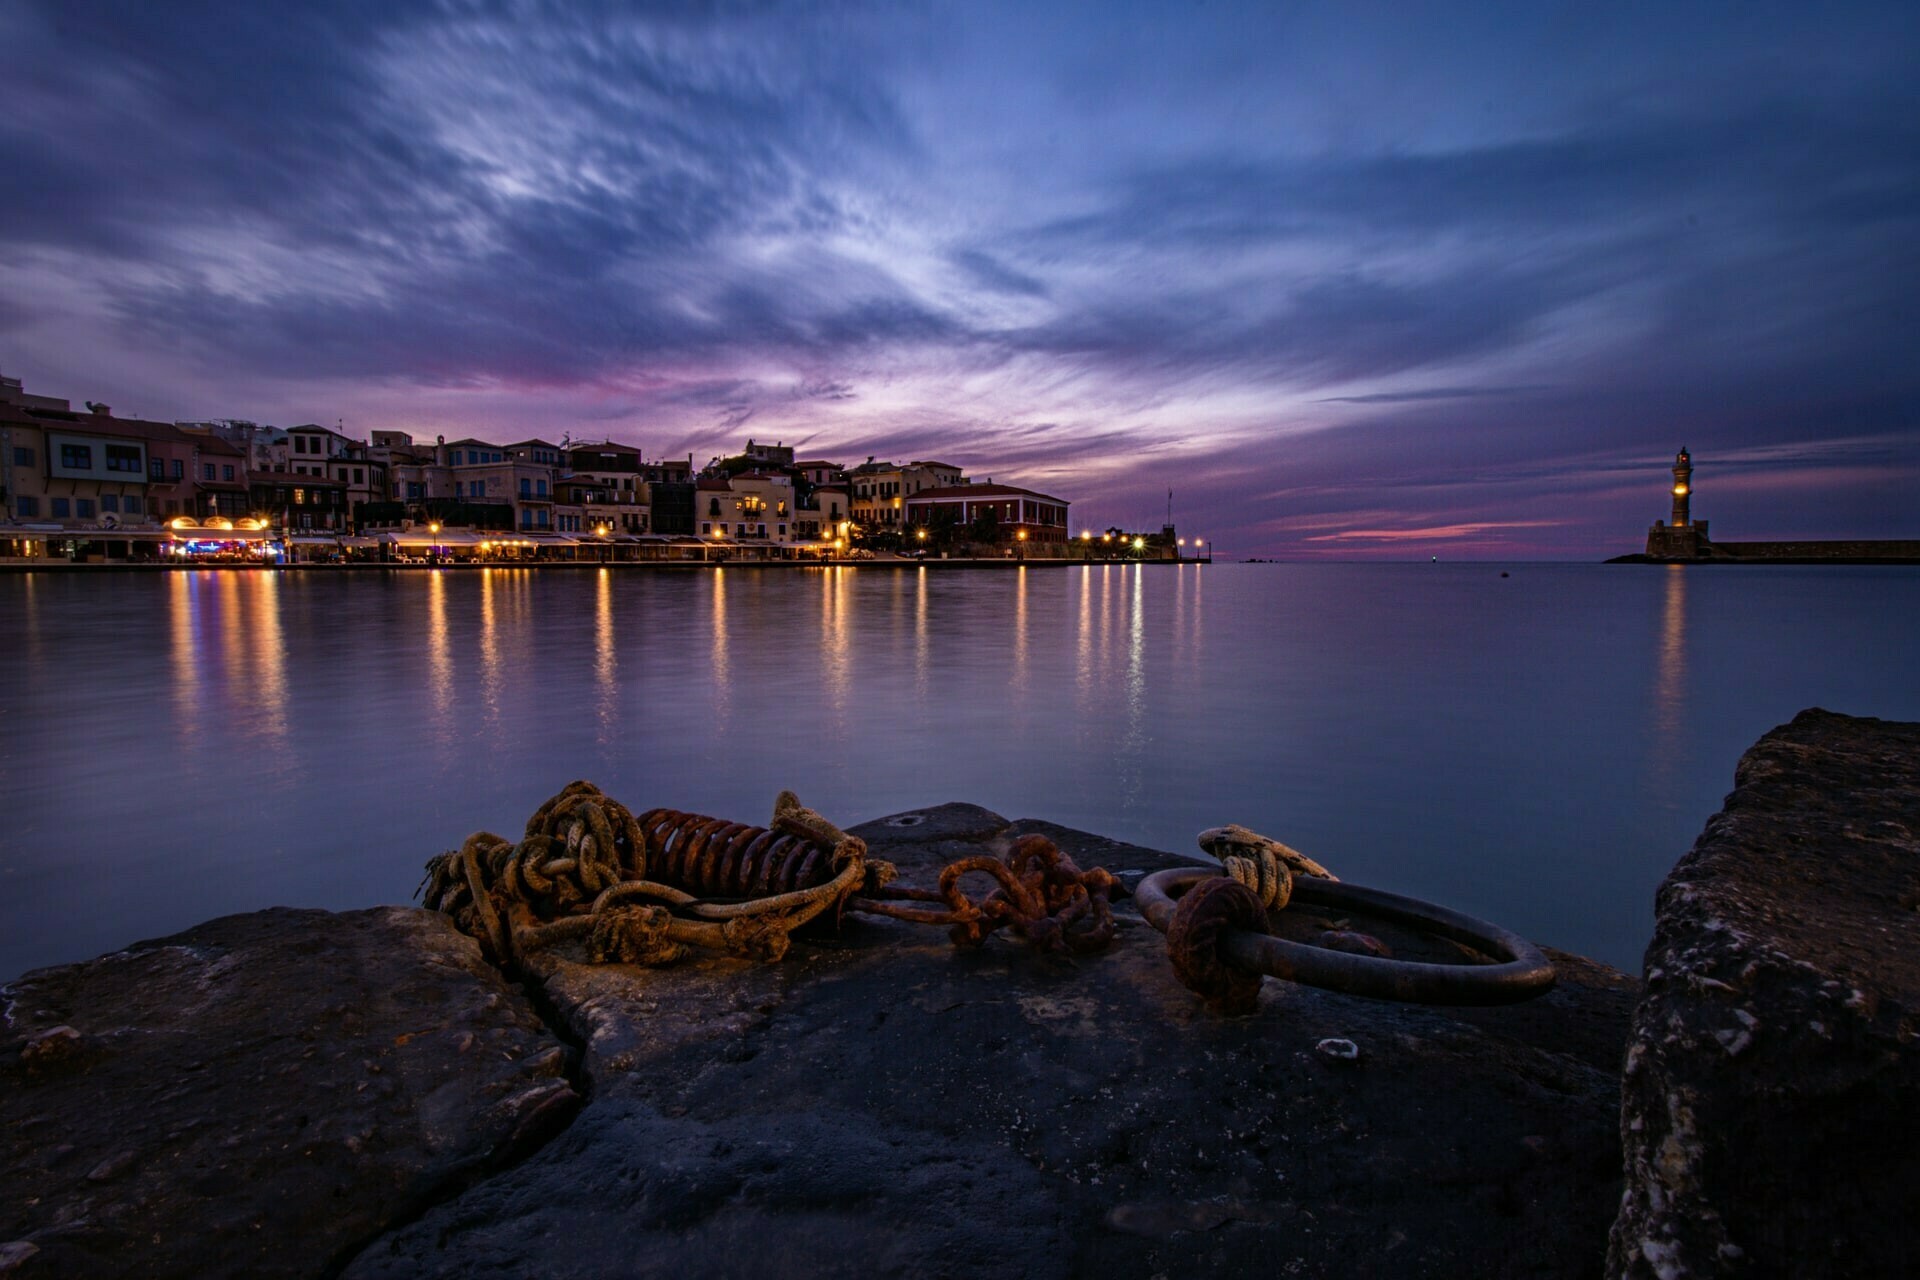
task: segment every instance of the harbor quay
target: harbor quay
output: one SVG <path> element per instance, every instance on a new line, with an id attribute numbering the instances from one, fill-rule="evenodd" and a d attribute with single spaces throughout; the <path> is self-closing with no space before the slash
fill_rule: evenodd
<path id="1" fill-rule="evenodd" d="M 243 420 L 167 423 L 115 416 L 110 406 L 28 394 L 18 379 L 0 378 L 0 565 L 495 565 L 830 563 L 890 558 L 935 561 L 1211 560 L 1212 543 L 1165 524 L 1153 530 L 1070 528 L 1070 501 L 1034 489 L 970 477 L 961 467 L 934 460 L 841 462 L 797 457 L 793 447 L 749 440 L 739 453 L 696 466 L 693 458 L 649 458 L 621 441 L 529 438 L 508 445 L 472 438 L 416 440 L 407 431 L 375 430 L 364 440 L 315 423 L 284 429 Z"/>

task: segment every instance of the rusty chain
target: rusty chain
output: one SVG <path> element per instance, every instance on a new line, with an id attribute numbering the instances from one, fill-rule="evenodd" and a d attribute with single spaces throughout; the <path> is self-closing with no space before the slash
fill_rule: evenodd
<path id="1" fill-rule="evenodd" d="M 1084 870 L 1043 835 L 1018 837 L 1005 859 L 983 853 L 945 866 L 934 889 L 898 884 L 893 864 L 869 857 L 866 845 L 783 791 L 764 829 L 664 808 L 635 815 L 590 783 L 577 780 L 538 808 L 517 843 L 484 831 L 428 862 L 422 887 L 426 907 L 446 913 L 502 965 L 554 944 L 578 941 L 590 962 L 668 964 L 697 948 L 763 962 L 783 958 L 797 929 L 823 916 L 837 921 L 848 912 L 945 927 L 956 948 L 978 948 L 1002 928 L 1043 952 L 1084 953 L 1106 948 L 1117 934 L 1110 901 L 1118 880 L 1102 867 Z M 1263 975 L 1384 999 L 1450 1004 L 1497 1004 L 1532 998 L 1553 986 L 1554 968 L 1536 946 L 1505 930 L 1432 904 L 1339 882 L 1323 866 L 1281 842 L 1236 825 L 1202 831 L 1198 843 L 1221 862 L 1221 874 L 1202 868 L 1165 870 L 1147 877 L 1134 892 L 1142 916 L 1167 936 L 1170 960 L 1179 979 L 1218 1011 L 1238 1015 L 1256 1008 Z M 1337 924 L 1308 945 L 1270 936 L 1270 915 L 1296 902 L 1377 916 L 1448 938 L 1496 959 L 1488 964 L 1429 964 L 1396 960 L 1381 940 Z M 984 880 L 992 887 L 978 897 L 965 887 Z"/>

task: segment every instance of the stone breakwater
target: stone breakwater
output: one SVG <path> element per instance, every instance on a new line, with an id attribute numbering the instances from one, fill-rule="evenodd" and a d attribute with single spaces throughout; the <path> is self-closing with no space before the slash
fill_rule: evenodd
<path id="1" fill-rule="evenodd" d="M 1646 1008 L 1629 1046 L 1638 981 L 1560 952 L 1556 989 L 1527 1005 L 1475 1010 L 1397 1006 L 1269 980 L 1249 1017 L 1211 1015 L 1170 973 L 1162 939 L 1120 898 L 1112 949 L 1070 959 L 998 939 L 961 954 L 938 931 L 877 919 L 799 938 L 780 964 L 707 957 L 657 969 L 582 964 L 562 950 L 537 953 L 509 981 L 440 915 L 401 907 L 344 913 L 273 911 L 228 918 L 89 962 L 31 973 L 5 987 L 0 1062 L 0 1274 L 201 1276 L 630 1275 L 1197 1275 L 1596 1276 L 1646 1258 L 1659 1275 L 1713 1274 L 1677 1233 L 1645 1221 L 1648 1170 L 1714 1169 L 1713 1145 L 1742 1126 L 1710 1106 L 1730 1084 L 1702 1082 L 1677 1166 L 1632 1097 L 1687 1054 L 1744 1065 L 1780 1040 L 1765 984 L 1736 1001 L 1761 1027 L 1737 1054 L 1713 1032 L 1750 1030 L 1735 1012 L 1655 1051 Z M 1128 882 L 1193 860 L 954 803 L 853 828 L 909 882 L 1033 832 Z M 1806 807 L 1788 755 L 1777 774 L 1750 766 L 1795 721 L 1750 754 L 1739 785 L 1787 816 Z M 1843 979 L 1894 1030 L 1872 1051 L 1911 1070 L 1896 1000 L 1864 970 Z M 1920 729 L 1825 717 L 1815 727 L 1862 743 L 1897 742 L 1908 769 L 1920 762 Z M 1688 986 L 1682 920 L 1670 885 L 1655 948 L 1682 947 L 1648 995 Z M 1899 835 L 1856 807 L 1832 850 L 1872 846 L 1900 866 Z M 1805 784 L 1838 806 L 1880 746 Z M 1736 1249 L 1772 1245 L 1713 1200 Z M 1857 1025 L 1829 1014 L 1832 1034 L 1853 1038 Z M 1624 1122 L 1621 1063 L 1632 1062 Z M 1700 978 L 1734 986 L 1715 963 Z"/>

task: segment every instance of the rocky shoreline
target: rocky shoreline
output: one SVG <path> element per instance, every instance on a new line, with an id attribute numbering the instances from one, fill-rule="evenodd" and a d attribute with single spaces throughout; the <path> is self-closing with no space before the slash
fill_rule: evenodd
<path id="1" fill-rule="evenodd" d="M 1731 824 L 1752 849 L 1820 813 L 1820 875 L 1846 881 L 1848 859 L 1869 856 L 1896 905 L 1914 885 L 1920 729 L 1807 712 L 1748 753 L 1735 794 L 1664 890 L 1652 985 L 1560 952 L 1555 990 L 1524 1005 L 1473 1010 L 1394 1005 L 1268 980 L 1251 1017 L 1215 1016 L 1172 976 L 1162 938 L 1121 898 L 1111 950 L 1069 958 L 1000 938 L 960 953 L 936 929 L 867 918 L 802 938 L 778 964 L 706 957 L 655 969 L 581 963 L 562 948 L 534 955 L 510 982 L 442 915 L 397 906 L 347 913 L 276 910 L 226 918 L 85 963 L 33 972 L 6 986 L 0 1057 L 0 1274 L 203 1276 L 553 1275 L 1279 1275 L 1558 1276 L 1717 1274 L 1740 1240 L 1762 1242 L 1704 1172 L 1685 1184 L 1723 1223 L 1703 1254 L 1661 1212 L 1675 1205 L 1670 1140 L 1645 1105 L 1690 1055 L 1719 1063 L 1827 1061 L 1773 1025 L 1770 988 L 1742 997 L 1767 1049 L 1729 1052 L 1734 1003 L 1697 1035 L 1670 1036 L 1659 999 L 1696 988 L 1677 973 L 1735 985 L 1696 937 L 1725 911 L 1688 923 L 1718 877 L 1754 876 L 1717 858 Z M 1200 861 L 953 803 L 853 829 L 910 884 L 1030 832 L 1129 881 Z M 1851 953 L 1841 978 L 1873 1011 L 1825 1021 L 1850 1051 L 1828 1112 L 1871 1078 L 1878 1106 L 1904 1106 L 1880 1151 L 1910 1136 L 1913 1002 Z M 1694 1082 L 1691 1168 L 1720 1172 L 1713 1144 L 1741 1131 L 1733 1081 Z M 1846 1236 L 1854 1257 L 1885 1260 L 1904 1246 Z M 1913 931 L 1912 903 L 1872 925 Z M 1763 1237 L 1776 1248 L 1814 1249 L 1792 1232 Z M 1333 1038 L 1359 1047 L 1352 1061 L 1316 1047 Z"/>

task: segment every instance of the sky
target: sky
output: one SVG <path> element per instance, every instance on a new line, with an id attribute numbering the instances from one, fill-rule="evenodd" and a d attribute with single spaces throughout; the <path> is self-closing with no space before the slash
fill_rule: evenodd
<path id="1" fill-rule="evenodd" d="M 613 439 L 702 462 L 760 439 L 839 461 L 933 458 L 1071 500 L 1073 528 L 1158 528 L 1167 514 L 1229 558 L 1589 559 L 1637 549 L 1665 506 L 1672 454 L 1684 443 L 1695 460 L 1695 511 L 1721 539 L 1920 536 L 1920 4 L 1507 4 L 658 4 L 10 0 L 0 10 L 0 371 L 43 393 L 159 420 L 247 419 L 488 438 Z"/>

